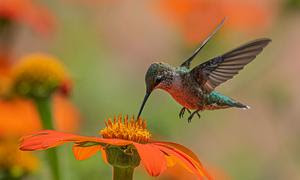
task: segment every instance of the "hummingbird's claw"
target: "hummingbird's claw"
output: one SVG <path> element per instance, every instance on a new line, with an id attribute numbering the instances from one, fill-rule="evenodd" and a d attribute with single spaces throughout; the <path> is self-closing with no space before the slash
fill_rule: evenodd
<path id="1" fill-rule="evenodd" d="M 186 110 L 187 110 L 190 115 L 191 113 L 191 111 L 190 110 L 186 108 Z"/>
<path id="2" fill-rule="evenodd" d="M 188 113 L 191 114 L 191 111 L 188 109 L 184 107 L 180 110 L 179 114 L 179 118 L 183 118 L 185 111 L 186 109 Z"/>
<path id="3" fill-rule="evenodd" d="M 197 113 L 196 113 L 199 119 L 201 118 L 201 116 L 197 110 Z"/>
<path id="4" fill-rule="evenodd" d="M 188 118 L 188 123 L 190 123 L 196 113 L 197 115 L 200 120 L 201 116 L 199 113 L 200 110 L 197 110 L 192 113 L 191 114 Z"/>
<path id="5" fill-rule="evenodd" d="M 180 110 L 179 115 L 180 120 L 183 116 L 185 112 L 185 107 L 184 107 Z"/>

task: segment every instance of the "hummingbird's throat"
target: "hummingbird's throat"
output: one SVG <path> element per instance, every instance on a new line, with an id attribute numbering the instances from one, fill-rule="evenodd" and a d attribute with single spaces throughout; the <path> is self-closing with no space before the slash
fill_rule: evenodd
<path id="1" fill-rule="evenodd" d="M 147 130 L 146 125 L 146 121 L 141 118 L 135 120 L 134 117 L 128 119 L 128 116 L 123 117 L 121 116 L 116 117 L 116 115 L 113 120 L 110 118 L 106 121 L 105 122 L 106 127 L 102 130 L 100 132 L 103 138 L 120 139 L 122 139 L 132 141 L 139 143 L 147 143 L 151 137 L 151 133 Z"/>

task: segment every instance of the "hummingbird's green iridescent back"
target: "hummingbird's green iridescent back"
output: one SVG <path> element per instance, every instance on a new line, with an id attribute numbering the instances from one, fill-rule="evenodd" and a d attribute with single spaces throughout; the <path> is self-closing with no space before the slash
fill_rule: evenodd
<path id="1" fill-rule="evenodd" d="M 170 66 L 164 63 L 155 63 L 150 66 L 159 67 L 160 71 L 160 75 L 159 76 L 163 75 L 163 80 L 157 85 L 156 85 L 154 89 L 160 89 L 164 90 L 170 94 L 177 102 L 188 109 L 193 110 L 209 110 L 222 109 L 232 107 L 244 108 L 248 108 L 248 106 L 242 104 L 222 94 L 215 91 L 209 92 L 205 91 L 201 85 L 197 81 L 194 77 L 191 71 L 187 71 L 185 67 L 174 68 L 170 68 Z"/>

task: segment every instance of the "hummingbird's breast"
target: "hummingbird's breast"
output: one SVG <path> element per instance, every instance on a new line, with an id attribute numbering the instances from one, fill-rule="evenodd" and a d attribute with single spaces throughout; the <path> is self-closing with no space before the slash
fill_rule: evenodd
<path id="1" fill-rule="evenodd" d="M 198 83 L 195 82 L 189 75 L 190 74 L 178 74 L 180 73 L 173 75 L 173 79 L 172 82 L 169 87 L 165 89 L 178 103 L 185 107 L 189 109 L 198 109 L 200 104 L 202 100 L 202 91 Z"/>

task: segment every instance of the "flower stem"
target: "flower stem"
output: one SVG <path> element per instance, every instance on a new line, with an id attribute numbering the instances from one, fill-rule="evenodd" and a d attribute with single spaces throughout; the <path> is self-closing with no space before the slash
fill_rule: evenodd
<path id="1" fill-rule="evenodd" d="M 52 113 L 51 102 L 51 98 L 35 98 L 35 104 L 38 110 L 40 116 L 41 122 L 42 120 L 42 125 L 44 129 L 54 129 L 54 126 L 52 122 Z"/>
<path id="2" fill-rule="evenodd" d="M 34 101 L 36 106 L 39 113 L 43 128 L 46 129 L 54 129 L 54 126 L 52 120 L 52 114 L 51 101 L 51 97 L 47 97 L 49 98 L 34 98 Z M 59 167 L 59 163 L 56 149 L 49 149 L 45 152 L 47 153 L 48 162 L 50 166 L 54 180 L 60 180 Z"/>
<path id="3" fill-rule="evenodd" d="M 114 166 L 113 169 L 113 180 L 132 180 L 133 178 L 133 176 L 134 168 L 130 167 L 125 168 L 121 167 L 118 167 Z"/>
<path id="4" fill-rule="evenodd" d="M 110 145 L 105 148 L 105 149 L 107 157 L 108 163 L 112 165 L 113 167 L 113 180 L 132 180 L 133 178 L 134 168 L 138 166 L 140 163 L 140 159 L 139 155 L 132 145 L 120 146 L 116 146 Z"/>

